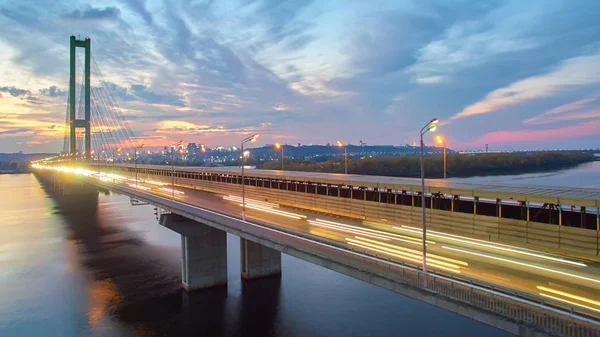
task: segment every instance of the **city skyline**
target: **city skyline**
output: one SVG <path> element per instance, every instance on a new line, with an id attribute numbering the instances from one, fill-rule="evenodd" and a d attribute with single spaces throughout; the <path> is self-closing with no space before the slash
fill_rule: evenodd
<path id="1" fill-rule="evenodd" d="M 359 142 L 400 145 L 417 141 L 419 128 L 434 116 L 440 118 L 440 133 L 446 137 L 449 148 L 464 149 L 484 148 L 486 143 L 495 149 L 596 148 L 600 145 L 600 41 L 596 35 L 600 25 L 594 17 L 600 6 L 592 2 L 494 2 L 483 5 L 472 1 L 380 2 L 376 4 L 267 1 L 199 3 L 122 0 L 93 6 L 78 1 L 68 4 L 41 1 L 0 5 L 0 47 L 5 51 L 0 57 L 0 152 L 58 152 L 62 148 L 68 85 L 68 37 L 73 34 L 92 38 L 92 53 L 136 135 L 149 147 L 161 147 L 181 139 L 211 146 L 234 144 L 247 133 L 261 133 L 258 144 Z M 430 135 L 425 142 L 435 145 Z"/>

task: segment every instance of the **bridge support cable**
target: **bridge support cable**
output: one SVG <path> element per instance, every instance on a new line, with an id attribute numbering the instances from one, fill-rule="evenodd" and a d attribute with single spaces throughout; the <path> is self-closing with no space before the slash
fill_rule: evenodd
<path id="1" fill-rule="evenodd" d="M 97 102 L 97 113 L 101 120 L 104 124 L 100 126 L 103 127 L 113 140 L 115 148 L 120 147 L 126 149 L 135 147 L 129 139 L 128 135 L 124 131 L 123 125 L 119 121 L 109 104 L 106 96 L 105 89 L 101 86 L 94 89 L 95 102 Z"/>
<path id="2" fill-rule="evenodd" d="M 67 102 L 66 107 L 67 105 L 64 129 L 63 149 L 61 154 L 65 154 L 69 153 L 69 145 L 70 147 L 69 140 L 70 133 L 69 114 L 69 103 L 70 97 L 69 99 L 70 92 L 67 96 Z"/>
<path id="3" fill-rule="evenodd" d="M 135 148 L 139 146 L 138 142 L 123 113 L 121 113 L 121 109 L 114 97 L 109 85 L 105 80 L 101 70 L 98 66 L 94 58 L 92 56 L 92 61 L 94 65 L 95 77 L 100 85 L 97 94 L 102 95 L 108 115 L 115 120 L 117 125 L 121 127 L 120 130 L 124 138 L 125 143 L 126 141 L 125 147 L 130 148 Z"/>
<path id="4" fill-rule="evenodd" d="M 101 141 L 102 150 L 106 150 L 111 148 L 114 149 L 118 148 L 121 142 L 118 136 L 117 126 L 104 112 L 104 103 L 102 99 L 97 99 L 98 95 L 96 94 L 97 90 L 92 87 L 92 91 L 94 114 L 95 119 L 93 124 L 94 136 L 93 138 L 100 139 Z"/>

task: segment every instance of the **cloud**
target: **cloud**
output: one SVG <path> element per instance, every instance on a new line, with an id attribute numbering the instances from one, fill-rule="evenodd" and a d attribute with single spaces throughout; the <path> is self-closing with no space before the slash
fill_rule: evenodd
<path id="1" fill-rule="evenodd" d="M 4 92 L 8 93 L 12 96 L 14 97 L 18 97 L 27 95 L 31 94 L 29 90 L 17 88 L 13 86 L 12 87 L 8 87 L 4 86 L 6 87 L 0 87 L 0 92 Z"/>
<path id="2" fill-rule="evenodd" d="M 88 6 L 81 9 L 76 9 L 69 13 L 62 16 L 63 18 L 71 20 L 117 20 L 120 18 L 121 12 L 117 7 L 112 6 L 108 6 L 104 8 L 96 8 Z"/>
<path id="3" fill-rule="evenodd" d="M 257 126 L 226 127 L 225 125 L 198 125 L 191 122 L 179 120 L 169 120 L 167 121 L 163 121 L 156 123 L 156 128 L 152 130 L 159 134 L 167 134 L 194 135 L 231 133 L 240 134 L 244 134 L 250 132 L 255 132 L 259 130 L 264 131 L 272 126 L 272 123 L 266 122 L 261 123 Z"/>
<path id="4" fill-rule="evenodd" d="M 66 95 L 66 91 L 60 89 L 55 86 L 50 86 L 49 88 L 45 88 L 38 91 L 41 95 L 45 95 L 51 97 L 58 97 Z"/>
<path id="5" fill-rule="evenodd" d="M 140 98 L 149 103 L 154 104 L 164 104 L 183 107 L 185 104 L 183 97 L 175 95 L 167 94 L 160 94 L 150 91 L 146 86 L 142 85 L 131 85 L 132 94 Z"/>
<path id="6" fill-rule="evenodd" d="M 62 136 L 65 115 L 68 74 L 68 36 L 78 32 L 93 39 L 94 70 L 101 70 L 114 98 L 138 135 L 168 144 L 172 134 L 195 141 L 201 133 L 203 142 L 214 144 L 236 142 L 237 134 L 249 130 L 269 128 L 263 140 L 272 136 L 273 130 L 304 142 L 323 142 L 355 136 L 351 130 L 360 129 L 362 139 L 372 144 L 383 143 L 414 142 L 416 131 L 434 115 L 444 120 L 496 90 L 538 76 L 545 76 L 560 67 L 562 62 L 598 48 L 598 2 L 572 4 L 563 2 L 500 0 L 475 3 L 471 0 L 381 1 L 376 4 L 360 1 L 334 2 L 271 0 L 192 1 L 186 0 L 117 0 L 108 4 L 75 0 L 68 5 L 52 0 L 6 2 L 0 8 L 0 71 L 3 113 L 23 123 L 14 123 L 10 128 L 36 127 L 35 142 L 57 141 L 30 149 L 49 150 Z M 516 103 L 494 106 L 496 110 L 529 118 L 554 106 L 567 95 L 572 100 L 588 97 L 596 87 L 576 85 L 555 85 L 557 91 L 570 89 L 568 94 L 539 96 L 540 100 L 522 98 L 522 92 L 506 95 L 528 103 L 525 110 Z M 527 125 L 514 125 L 516 119 L 492 114 L 447 125 L 442 129 L 458 142 L 497 130 L 536 129 Z M 568 115 L 589 121 L 598 109 L 590 103 L 583 108 L 543 117 L 562 120 Z M 92 73 L 93 101 L 101 100 L 100 77 Z M 0 150 L 13 149 L 21 138 L 9 141 L 7 136 L 0 144 Z M 158 125 L 163 121 L 183 121 L 190 124 Z M 16 96 L 19 92 L 10 88 L 30 91 Z M 44 126 L 36 124 L 42 114 Z M 598 67 L 586 67 L 591 74 Z"/>
<path id="7" fill-rule="evenodd" d="M 490 113 L 501 109 L 528 101 L 534 100 L 550 96 L 560 91 L 565 91 L 570 90 L 578 86 L 600 83 L 600 54 L 592 54 L 571 58 L 562 62 L 553 69 L 545 74 L 535 76 L 513 83 L 507 87 L 495 90 L 486 95 L 484 99 L 469 106 L 459 113 L 449 118 L 452 120 L 478 115 Z"/>
<path id="8" fill-rule="evenodd" d="M 16 134 L 25 133 L 32 131 L 31 129 L 27 128 L 16 128 L 18 129 L 14 129 L 8 130 L 0 131 L 0 136 L 10 135 L 11 136 Z"/>
<path id="9" fill-rule="evenodd" d="M 142 17 L 145 22 L 149 25 L 153 25 L 153 17 L 151 13 L 146 9 L 145 4 L 145 0 L 122 0 L 121 2 L 123 3 L 132 10 Z"/>
<path id="10" fill-rule="evenodd" d="M 581 116 L 589 116 L 589 113 L 585 114 L 573 114 L 566 116 L 555 116 L 557 115 L 561 115 L 583 109 L 584 107 L 600 98 L 600 95 L 596 95 L 596 96 L 572 102 L 568 103 L 552 109 L 548 110 L 541 114 L 523 121 L 524 124 L 540 124 L 563 120 L 575 119 L 590 118 Z M 576 117 L 580 116 L 579 118 Z"/>
<path id="11" fill-rule="evenodd" d="M 473 6 L 468 4 L 469 9 L 461 8 L 457 9 L 466 13 L 466 20 L 459 20 L 454 22 L 439 35 L 422 47 L 417 50 L 415 63 L 405 70 L 412 76 L 414 81 L 419 84 L 436 84 L 448 81 L 451 76 L 466 69 L 473 68 L 492 62 L 506 54 L 522 52 L 537 48 L 548 40 L 539 36 L 533 37 L 531 32 L 538 23 L 535 18 L 541 16 L 551 8 L 542 8 L 536 4 L 531 11 L 530 5 L 513 1 L 505 2 L 492 2 L 485 6 Z"/>
<path id="12" fill-rule="evenodd" d="M 495 144 L 528 143 L 542 142 L 546 140 L 560 140 L 584 137 L 598 135 L 598 131 L 600 128 L 600 119 L 588 122 L 560 128 L 547 129 L 541 130 L 530 129 L 526 130 L 520 130 L 498 131 L 490 132 L 485 134 L 471 144 L 486 144 L 490 143 Z"/>
<path id="13" fill-rule="evenodd" d="M 24 24 L 31 25 L 39 23 L 38 19 L 39 13 L 35 8 L 29 8 L 22 6 L 18 6 L 17 8 L 11 9 L 6 7 L 0 8 L 0 13 L 9 18 L 13 20 Z"/>

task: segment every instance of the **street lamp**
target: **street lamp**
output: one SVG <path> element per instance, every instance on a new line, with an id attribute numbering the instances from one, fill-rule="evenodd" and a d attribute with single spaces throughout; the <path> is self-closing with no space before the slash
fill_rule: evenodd
<path id="1" fill-rule="evenodd" d="M 443 156 L 443 161 L 444 169 L 443 176 L 445 180 L 447 177 L 447 163 L 446 146 L 446 142 L 444 138 L 440 136 L 436 136 L 436 141 L 440 144 L 444 143 L 443 144 L 444 149 Z"/>
<path id="2" fill-rule="evenodd" d="M 175 194 L 174 191 L 174 150 L 175 146 L 179 146 L 184 141 L 182 140 L 180 141 L 175 143 L 171 145 L 171 156 L 172 168 L 171 172 L 172 182 L 172 200 L 176 199 L 174 197 Z"/>
<path id="3" fill-rule="evenodd" d="M 137 153 L 137 149 L 142 149 L 144 145 L 145 144 L 143 144 L 134 149 L 134 161 L 135 179 L 135 185 L 137 189 L 138 182 L 138 178 L 137 163 L 138 156 Z"/>
<path id="4" fill-rule="evenodd" d="M 114 169 L 115 163 L 115 153 L 120 151 L 121 149 L 121 147 L 118 148 L 113 150 L 112 155 L 112 167 L 113 179 L 113 183 L 115 183 L 115 167 Z"/>
<path id="5" fill-rule="evenodd" d="M 422 194 L 421 198 L 422 218 L 422 242 L 423 254 L 422 261 L 423 265 L 424 281 L 424 286 L 427 287 L 427 278 L 426 255 L 426 223 L 425 200 L 425 189 L 424 166 L 424 161 L 423 156 L 424 148 L 423 135 L 430 131 L 432 132 L 436 130 L 439 119 L 435 118 L 430 121 L 421 129 L 420 134 L 420 156 L 421 176 Z"/>
<path id="6" fill-rule="evenodd" d="M 244 221 L 246 220 L 245 203 L 245 179 L 244 158 L 244 144 L 248 143 L 249 142 L 254 142 L 258 138 L 259 134 L 253 134 L 253 135 L 245 138 L 241 140 L 241 150 L 242 156 L 241 160 L 242 172 L 242 204 L 243 210 L 242 217 Z"/>
<path id="7" fill-rule="evenodd" d="M 179 154 L 181 154 L 184 160 L 184 166 L 187 166 L 187 150 L 181 149 L 178 150 Z"/>
<path id="8" fill-rule="evenodd" d="M 344 160 L 345 174 L 347 174 L 347 145 L 339 141 L 337 141 L 337 146 L 340 147 L 344 147 Z"/>
<path id="9" fill-rule="evenodd" d="M 276 143 L 275 146 L 276 149 L 281 149 L 281 169 L 283 172 L 284 168 L 284 146 L 278 143 Z"/>

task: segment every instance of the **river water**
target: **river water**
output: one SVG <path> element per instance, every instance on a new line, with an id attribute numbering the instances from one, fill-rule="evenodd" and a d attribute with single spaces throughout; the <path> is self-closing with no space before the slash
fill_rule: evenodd
<path id="1" fill-rule="evenodd" d="M 241 281 L 239 274 L 239 238 L 228 234 L 228 287 L 186 294 L 180 287 L 180 235 L 158 225 L 151 206 L 131 206 L 128 197 L 112 194 L 99 196 L 97 212 L 62 208 L 47 194 L 33 174 L 16 175 L 0 175 L 0 295 L 0 336 L 281 336 L 508 336 L 504 332 L 392 292 L 365 283 L 286 255 L 282 256 L 283 276 L 249 282 Z M 534 183 L 569 186 L 598 186 L 600 179 L 600 161 L 553 174 L 525 175 L 517 177 L 469 178 L 473 180 L 495 180 L 520 183 Z"/>

